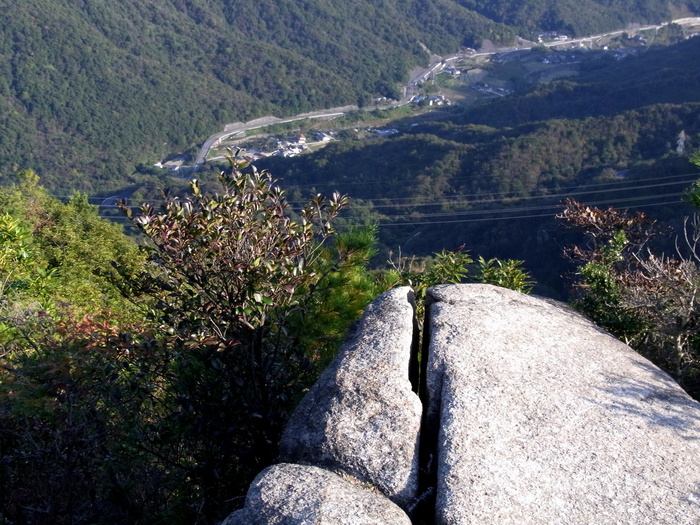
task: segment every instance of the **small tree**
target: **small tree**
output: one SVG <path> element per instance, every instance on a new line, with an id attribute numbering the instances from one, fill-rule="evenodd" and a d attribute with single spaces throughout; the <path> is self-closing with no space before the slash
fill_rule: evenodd
<path id="1" fill-rule="evenodd" d="M 529 293 L 532 289 L 535 283 L 531 280 L 531 276 L 523 267 L 524 261 L 509 259 L 504 260 L 494 259 L 486 260 L 480 256 L 477 263 L 477 282 L 486 283 L 510 289 L 524 293 Z"/>
<path id="2" fill-rule="evenodd" d="M 285 196 L 269 173 L 251 168 L 231 157 L 231 170 L 220 175 L 225 192 L 214 196 L 203 195 L 196 180 L 191 183 L 191 196 L 187 200 L 169 199 L 160 213 L 147 204 L 131 221 L 147 236 L 151 246 L 151 270 L 129 286 L 128 294 L 152 296 L 149 318 L 164 331 L 171 364 L 165 389 L 175 401 L 169 428 L 154 428 L 154 442 L 173 439 L 187 450 L 193 468 L 196 491 L 192 498 L 201 498 L 203 515 L 209 521 L 228 508 L 225 502 L 234 494 L 241 494 L 254 475 L 275 458 L 278 437 L 299 390 L 315 377 L 313 362 L 294 330 L 293 321 L 328 272 L 325 243 L 333 234 L 332 222 L 348 200 L 336 194 L 328 200 L 317 194 L 294 220 Z"/>
<path id="3" fill-rule="evenodd" d="M 443 250 L 427 260 L 419 260 L 414 257 L 402 257 L 400 253 L 397 260 L 392 259 L 392 252 L 388 262 L 393 271 L 396 284 L 413 286 L 416 301 L 418 319 L 422 320 L 425 296 L 428 288 L 435 285 L 460 282 L 468 275 L 468 267 L 473 261 L 463 246 L 454 251 Z"/>
<path id="4" fill-rule="evenodd" d="M 304 294 L 304 300 L 300 301 L 288 317 L 292 330 L 296 335 L 307 356 L 311 358 L 318 373 L 322 371 L 335 355 L 352 322 L 359 318 L 365 307 L 376 297 L 394 284 L 392 277 L 385 272 L 367 270 L 370 260 L 376 253 L 376 239 L 377 227 L 370 224 L 359 227 L 350 227 L 347 231 L 336 234 L 331 244 L 324 249 L 318 265 L 318 278 Z"/>
<path id="5" fill-rule="evenodd" d="M 585 233 L 586 243 L 569 249 L 569 255 L 579 263 L 578 280 L 574 285 L 576 293 L 574 305 L 603 327 L 619 337 L 673 376 L 692 395 L 700 397 L 700 273 L 697 247 L 700 240 L 700 230 L 697 223 L 686 224 L 685 236 L 691 257 L 683 257 L 680 248 L 675 256 L 655 255 L 648 243 L 662 230 L 642 213 L 632 214 L 612 209 L 604 210 L 589 207 L 568 199 L 559 218 Z"/>
<path id="6" fill-rule="evenodd" d="M 153 249 L 152 260 L 157 271 L 155 279 L 162 290 L 168 290 L 168 300 L 178 312 L 186 311 L 189 303 L 202 307 L 201 329 L 223 349 L 236 347 L 244 343 L 238 338 L 265 325 L 271 311 L 292 304 L 298 289 L 308 285 L 317 277 L 314 266 L 320 257 L 322 243 L 334 233 L 330 223 L 346 203 L 346 199 L 335 194 L 329 201 L 319 194 L 302 210 L 298 220 L 292 220 L 284 193 L 267 172 L 259 172 L 255 169 L 245 174 L 232 158 L 232 172 L 222 172 L 220 179 L 226 190 L 222 195 L 203 196 L 196 180 L 191 183 L 192 198 L 182 201 L 176 198 L 168 201 L 162 213 L 156 212 L 151 205 L 144 205 L 139 216 L 133 218 L 133 222 L 151 241 Z M 180 318 L 179 322 L 191 322 Z"/>

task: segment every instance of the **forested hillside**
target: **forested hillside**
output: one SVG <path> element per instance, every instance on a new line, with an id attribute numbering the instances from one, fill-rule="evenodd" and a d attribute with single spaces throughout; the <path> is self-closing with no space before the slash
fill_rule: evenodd
<path id="1" fill-rule="evenodd" d="M 288 1 L 174 0 L 159 2 L 85 0 L 68 3 L 51 0 L 28 0 L 20 3 L 0 0 L 4 15 L 0 42 L 0 182 L 7 183 L 19 169 L 36 169 L 46 186 L 64 192 L 71 187 L 91 192 L 114 190 L 127 184 L 134 165 L 189 148 L 226 123 L 268 114 L 284 115 L 345 104 L 365 104 L 378 95 L 396 97 L 411 68 L 428 60 L 422 44 L 435 53 L 450 53 L 464 46 L 477 47 L 486 39 L 497 44 L 510 43 L 517 32 L 571 27 L 579 32 L 596 31 L 633 22 L 657 22 L 698 10 L 698 0 L 686 0 L 679 8 L 660 1 L 637 3 L 632 8 L 570 1 L 547 4 L 533 0 L 520 5 L 490 1 L 486 6 L 462 0 L 355 2 Z"/>
<path id="2" fill-rule="evenodd" d="M 317 154 L 281 161 L 273 158 L 259 164 L 282 178 L 285 186 L 299 189 L 301 196 L 312 189 L 326 192 L 336 188 L 357 199 L 354 220 L 380 221 L 380 239 L 388 250 L 424 255 L 443 248 L 454 249 L 461 245 L 485 256 L 524 259 L 540 283 L 548 281 L 552 288 L 541 293 L 562 293 L 561 243 L 553 238 L 558 228 L 553 219 L 563 198 L 572 193 L 587 201 L 633 206 L 679 201 L 681 192 L 697 177 L 697 168 L 686 159 L 698 146 L 696 137 L 700 130 L 700 93 L 696 88 L 700 71 L 696 58 L 700 52 L 700 39 L 695 38 L 676 46 L 651 51 L 623 61 L 604 62 L 574 78 L 537 86 L 519 96 L 503 97 L 468 111 L 453 111 L 432 122 L 420 123 L 409 120 L 391 123 L 403 132 L 389 138 L 333 143 Z M 685 156 L 676 152 L 680 131 L 687 137 Z M 672 211 L 689 213 L 689 208 L 673 206 Z"/>
<path id="3" fill-rule="evenodd" d="M 700 100 L 700 94 L 697 88 L 700 83 L 700 69 L 696 58 L 700 52 L 700 39 L 692 38 L 671 46 L 647 48 L 644 53 L 627 57 L 621 61 L 602 54 L 598 59 L 586 61 L 579 76 L 556 82 L 538 84 L 521 96 L 501 98 L 464 114 L 460 122 L 479 123 L 495 126 L 512 126 L 526 122 L 539 121 L 554 118 L 584 118 L 589 116 L 614 115 L 620 112 L 658 103 L 682 103 Z"/>
<path id="4" fill-rule="evenodd" d="M 394 0 L 376 8 L 373 3 L 262 1 L 170 1 L 151 3 L 130 0 L 116 4 L 97 0 L 70 3 L 47 0 L 31 0 L 21 3 L 0 1 L 5 16 L 0 41 L 0 171 L 6 178 L 18 169 L 35 168 L 49 187 L 75 187 L 91 191 L 122 183 L 134 163 L 184 149 L 229 122 L 270 114 L 284 115 L 343 104 L 365 103 L 377 95 L 396 96 L 399 83 L 406 80 L 409 68 L 428 59 L 419 41 L 443 53 L 466 45 L 477 46 L 482 36 L 507 42 L 514 35 L 509 28 L 494 23 L 447 0 L 405 7 Z"/>
<path id="5" fill-rule="evenodd" d="M 697 129 L 700 118 L 700 103 L 680 105 L 655 105 L 609 117 L 591 117 L 583 119 L 559 119 L 505 129 L 438 123 L 421 126 L 394 139 L 380 139 L 371 144 L 350 141 L 332 144 L 318 154 L 279 161 L 268 160 L 258 163 L 283 178 L 285 186 L 317 187 L 321 189 L 338 188 L 358 198 L 401 203 L 401 216 L 413 206 L 436 201 L 442 203 L 448 198 L 466 207 L 474 197 L 482 203 L 507 197 L 512 199 L 562 191 L 608 177 L 606 168 L 621 169 L 636 163 L 654 161 L 675 150 L 675 139 L 682 129 Z"/>

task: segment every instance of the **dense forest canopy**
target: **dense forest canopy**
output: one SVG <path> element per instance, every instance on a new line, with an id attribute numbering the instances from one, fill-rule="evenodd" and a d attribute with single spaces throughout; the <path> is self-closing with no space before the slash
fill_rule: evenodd
<path id="1" fill-rule="evenodd" d="M 457 0 L 460 4 L 487 17 L 492 20 L 513 26 L 521 33 L 533 32 L 540 29 L 562 31 L 572 35 L 586 35 L 627 26 L 631 23 L 657 23 L 662 20 L 667 21 L 683 13 L 696 12 L 700 6 L 697 1 L 681 2 L 667 2 L 663 0 L 641 0 L 632 4 L 623 0 L 583 0 L 579 2 L 562 2 L 554 0 L 533 0 L 526 2 L 515 0 L 493 0 L 486 2 L 474 0 Z"/>
<path id="2" fill-rule="evenodd" d="M 283 115 L 346 104 L 366 104 L 378 96 L 396 97 L 411 68 L 428 60 L 425 49 L 445 55 L 465 46 L 477 47 L 486 40 L 500 45 L 511 42 L 516 34 L 532 39 L 534 30 L 572 28 L 579 33 L 607 29 L 635 22 L 663 22 L 673 16 L 699 12 L 697 0 L 687 0 L 678 6 L 657 0 L 622 7 L 617 3 L 531 1 L 516 5 L 506 2 L 473 3 L 465 0 L 328 2 L 201 0 L 150 2 L 128 0 L 117 4 L 98 0 L 64 3 L 53 0 L 30 0 L 18 3 L 0 0 L 5 13 L 0 44 L 0 182 L 8 183 L 20 169 L 36 169 L 44 185 L 55 190 L 111 191 L 127 184 L 134 165 L 189 148 L 224 124 L 270 114 Z"/>

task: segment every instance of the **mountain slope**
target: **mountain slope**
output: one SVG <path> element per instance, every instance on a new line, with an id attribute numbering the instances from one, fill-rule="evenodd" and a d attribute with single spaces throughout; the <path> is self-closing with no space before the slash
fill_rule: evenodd
<path id="1" fill-rule="evenodd" d="M 552 118 L 582 118 L 590 116 L 611 115 L 652 104 L 669 103 L 700 102 L 700 69 L 697 58 L 700 54 L 700 38 L 692 38 L 673 46 L 648 48 L 644 53 L 618 61 L 602 54 L 599 61 L 590 61 L 582 71 L 580 77 L 537 85 L 529 92 L 517 97 L 505 97 L 474 109 L 465 115 L 462 121 L 497 126 L 511 126 L 526 122 L 544 120 Z"/>
<path id="2" fill-rule="evenodd" d="M 428 60 L 423 45 L 435 53 L 450 53 L 463 46 L 477 47 L 484 39 L 507 44 L 515 34 L 512 23 L 521 30 L 547 26 L 545 14 L 551 5 L 543 0 L 531 0 L 517 6 L 498 0 L 483 4 L 461 0 L 396 0 L 343 2 L 339 0 L 164 0 L 159 2 L 83 0 L 68 3 L 55 0 L 0 1 L 5 14 L 0 39 L 0 182 L 10 180 L 17 169 L 32 168 L 41 174 L 44 185 L 57 189 L 79 188 L 90 192 L 111 190 L 127 183 L 134 164 L 189 147 L 226 123 L 270 114 L 283 115 L 346 104 L 365 104 L 377 95 L 396 96 L 411 67 Z M 646 0 L 626 10 L 623 18 L 610 17 L 617 3 L 605 6 L 586 0 L 584 6 L 598 13 L 586 27 L 592 30 L 627 21 L 659 19 L 669 12 L 667 1 Z M 572 0 L 556 2 L 565 25 L 590 15 Z M 694 9 L 700 0 L 686 0 L 682 12 Z M 657 7 L 649 14 L 644 10 L 648 2 Z"/>
<path id="3" fill-rule="evenodd" d="M 128 164 L 186 147 L 227 122 L 273 113 L 288 114 L 343 104 L 367 102 L 372 95 L 396 95 L 398 83 L 406 78 L 408 69 L 427 59 L 419 44 L 420 39 L 442 51 L 473 43 L 485 29 L 509 39 L 512 32 L 445 0 L 439 0 L 452 10 L 440 10 L 433 23 L 421 25 L 421 10 L 403 9 L 398 2 L 387 2 L 380 10 L 369 3 L 320 2 L 203 0 L 151 2 L 129 0 L 119 3 L 90 0 L 68 4 L 52 0 L 28 0 L 20 4 L 0 0 L 6 17 L 0 41 L 0 172 L 7 176 L 18 168 L 32 167 L 41 173 L 47 186 L 65 186 L 73 168 L 91 175 L 73 184 L 89 191 L 96 180 L 124 179 Z M 460 31 L 433 32 L 442 17 L 462 26 Z"/>
<path id="4" fill-rule="evenodd" d="M 532 0 L 525 2 L 518 0 L 491 0 L 487 2 L 476 0 L 457 0 L 460 4 L 469 9 L 479 13 L 492 20 L 512 26 L 524 36 L 528 33 L 532 33 L 542 30 L 562 31 L 571 36 L 589 35 L 602 31 L 622 28 L 632 24 L 656 24 L 693 13 L 700 11 L 700 2 L 693 0 L 678 2 L 668 2 L 664 0 L 639 0 L 633 3 L 626 0 L 580 0 L 575 2 L 552 0 Z"/>
<path id="5" fill-rule="evenodd" d="M 386 124 L 402 131 L 393 137 L 364 141 L 337 142 L 312 155 L 282 160 L 270 157 L 256 167 L 268 169 L 296 196 L 312 191 L 348 193 L 355 202 L 351 223 L 369 220 L 380 223 L 380 239 L 389 251 L 401 247 L 403 254 L 426 255 L 444 248 L 453 249 L 464 244 L 475 253 L 489 257 L 525 259 L 538 280 L 557 288 L 546 293 L 563 293 L 556 263 L 566 242 L 554 241 L 554 217 L 562 200 L 570 195 L 585 202 L 624 206 L 651 206 L 656 215 L 676 220 L 691 208 L 679 205 L 680 195 L 697 177 L 697 168 L 676 152 L 678 135 L 684 130 L 687 152 L 697 151 L 700 132 L 700 63 L 700 37 L 676 45 L 655 50 L 618 62 L 597 65 L 578 77 L 535 87 L 531 92 L 502 98 L 464 113 L 443 113 L 441 120 L 422 124 L 413 119 Z"/>

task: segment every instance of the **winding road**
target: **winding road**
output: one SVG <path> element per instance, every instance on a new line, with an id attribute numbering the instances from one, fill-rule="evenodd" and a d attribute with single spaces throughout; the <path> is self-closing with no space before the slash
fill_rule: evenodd
<path id="1" fill-rule="evenodd" d="M 282 118 L 271 116 L 262 117 L 245 123 L 239 122 L 226 125 L 223 131 L 216 133 L 205 140 L 195 160 L 193 175 L 205 161 L 211 149 L 217 146 L 223 139 L 245 133 L 246 131 L 272 125 L 307 119 L 315 119 L 334 118 L 359 109 L 358 106 L 350 105 L 300 114 L 292 117 Z M 425 68 L 413 70 L 409 82 L 404 88 L 404 95 L 400 101 L 389 104 L 386 108 L 397 107 L 409 103 L 416 93 L 417 86 L 437 71 L 462 58 L 482 57 L 506 52 L 527 50 L 538 44 L 523 39 L 519 39 L 523 46 L 498 49 L 493 51 L 478 53 L 457 53 L 443 57 L 432 54 L 426 47 L 426 52 L 431 55 L 431 63 Z M 629 31 L 636 31 L 658 29 L 668 24 L 660 24 L 613 31 L 607 33 L 561 41 L 545 43 L 546 47 L 553 47 L 587 42 Z M 700 25 L 700 17 L 675 19 L 671 22 L 680 25 Z"/>

